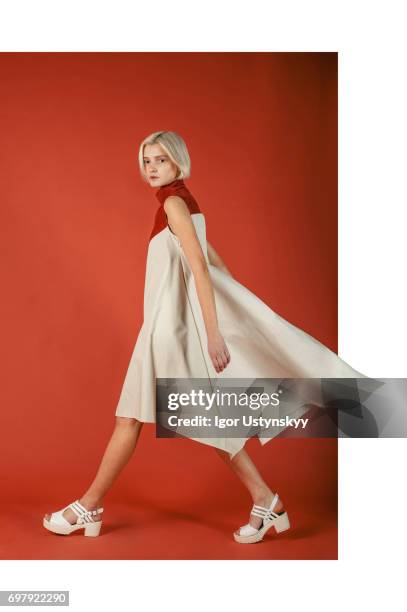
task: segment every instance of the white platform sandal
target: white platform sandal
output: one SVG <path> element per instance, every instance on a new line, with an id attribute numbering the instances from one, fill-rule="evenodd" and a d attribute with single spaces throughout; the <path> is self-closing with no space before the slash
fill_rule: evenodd
<path id="1" fill-rule="evenodd" d="M 49 522 L 45 517 L 43 520 L 43 526 L 54 533 L 66 535 L 83 528 L 85 536 L 95 537 L 99 535 L 102 523 L 102 520 L 98 521 L 94 521 L 93 517 L 103 512 L 103 507 L 100 507 L 95 510 L 88 510 L 77 500 L 59 511 L 52 513 Z M 63 516 L 63 513 L 68 507 L 76 514 L 78 518 L 76 523 L 72 524 Z"/>
<path id="2" fill-rule="evenodd" d="M 234 533 L 234 538 L 237 543 L 255 543 L 261 541 L 268 530 L 273 526 L 278 534 L 290 528 L 290 525 L 287 512 L 285 510 L 278 513 L 273 511 L 278 501 L 279 495 L 276 493 L 269 508 L 262 507 L 254 504 L 250 513 L 263 519 L 262 524 L 258 530 L 249 523 L 239 528 L 238 533 Z"/>

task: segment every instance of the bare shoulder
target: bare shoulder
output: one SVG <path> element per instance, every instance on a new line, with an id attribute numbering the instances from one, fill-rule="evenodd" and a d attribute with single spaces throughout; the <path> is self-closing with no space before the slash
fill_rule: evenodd
<path id="1" fill-rule="evenodd" d="M 178 196 L 171 195 L 166 198 L 164 202 L 164 209 L 167 214 L 172 214 L 176 213 L 181 214 L 189 214 L 189 209 L 184 199 Z"/>

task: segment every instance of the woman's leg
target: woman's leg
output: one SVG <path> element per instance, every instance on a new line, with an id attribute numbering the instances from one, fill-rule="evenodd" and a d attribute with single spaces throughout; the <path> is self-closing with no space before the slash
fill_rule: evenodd
<path id="1" fill-rule="evenodd" d="M 257 468 L 245 449 L 241 449 L 231 460 L 230 454 L 220 449 L 215 448 L 217 453 L 239 478 L 248 490 L 252 498 L 253 503 L 265 507 L 269 507 L 275 495 L 265 482 Z M 249 523 L 258 530 L 262 522 L 261 518 L 251 514 Z M 280 497 L 273 511 L 278 512 L 284 510 L 284 506 Z"/>
<path id="2" fill-rule="evenodd" d="M 94 480 L 79 501 L 86 509 L 90 510 L 95 509 L 102 505 L 102 501 L 104 496 L 111 487 L 119 474 L 129 460 L 136 446 L 141 430 L 143 423 L 134 418 L 120 417 L 115 417 L 116 421 L 113 433 L 108 443 Z M 69 508 L 62 515 L 73 525 L 76 521 L 78 516 Z M 95 517 L 96 521 L 102 519 L 100 514 Z M 49 520 L 50 514 L 44 515 Z"/>

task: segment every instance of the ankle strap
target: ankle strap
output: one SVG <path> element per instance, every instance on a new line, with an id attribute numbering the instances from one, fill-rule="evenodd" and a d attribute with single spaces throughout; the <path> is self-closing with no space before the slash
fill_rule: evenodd
<path id="1" fill-rule="evenodd" d="M 272 510 L 273 510 L 277 503 L 279 498 L 279 496 L 276 492 L 275 495 L 275 496 L 273 500 L 269 509 Z"/>
<path id="2" fill-rule="evenodd" d="M 103 512 L 104 508 L 100 507 L 94 510 L 88 510 L 78 501 L 80 500 L 76 500 L 76 501 L 69 505 L 74 513 L 79 517 L 85 517 L 94 516 Z"/>
<path id="3" fill-rule="evenodd" d="M 275 493 L 275 495 L 272 501 L 270 506 L 268 508 L 254 504 L 253 503 L 252 513 L 258 516 L 263 515 L 268 512 L 273 510 L 276 505 L 278 501 L 279 497 L 277 493 Z"/>

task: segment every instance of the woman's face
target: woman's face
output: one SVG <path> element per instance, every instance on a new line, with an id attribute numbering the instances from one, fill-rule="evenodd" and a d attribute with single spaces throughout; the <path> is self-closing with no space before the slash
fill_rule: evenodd
<path id="1" fill-rule="evenodd" d="M 148 179 L 150 186 L 155 187 L 159 187 L 168 183 L 174 180 L 179 172 L 178 168 L 170 158 L 163 148 L 157 143 L 152 145 L 148 144 L 144 146 L 144 154 L 143 156 L 145 173 Z"/>

